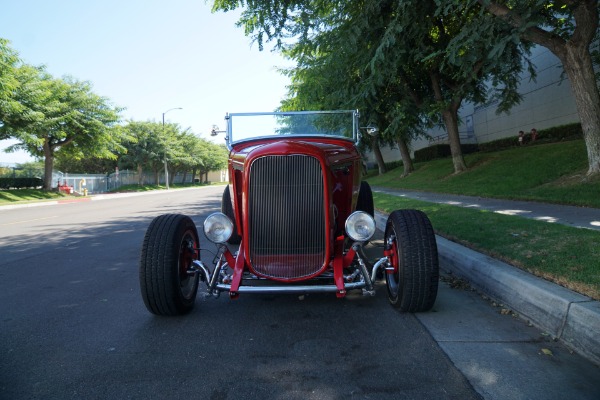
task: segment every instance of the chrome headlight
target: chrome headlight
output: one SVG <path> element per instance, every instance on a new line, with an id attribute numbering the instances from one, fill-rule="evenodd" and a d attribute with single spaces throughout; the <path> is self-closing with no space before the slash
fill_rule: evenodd
<path id="1" fill-rule="evenodd" d="M 361 211 L 356 211 L 347 218 L 345 225 L 345 231 L 352 240 L 359 242 L 364 242 L 370 239 L 374 235 L 376 227 L 374 219 L 368 213 Z"/>
<path id="2" fill-rule="evenodd" d="M 231 236 L 233 232 L 233 222 L 223 213 L 218 212 L 212 214 L 208 216 L 204 222 L 203 226 L 205 235 L 211 242 L 216 243 L 225 243 Z"/>

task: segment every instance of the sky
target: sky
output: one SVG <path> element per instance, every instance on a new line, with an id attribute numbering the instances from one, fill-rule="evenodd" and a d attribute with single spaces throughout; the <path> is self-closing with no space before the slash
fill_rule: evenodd
<path id="1" fill-rule="evenodd" d="M 178 124 L 184 129 L 189 127 L 196 134 L 208 139 L 213 123 L 224 129 L 224 117 L 227 112 L 273 111 L 285 96 L 289 80 L 276 69 L 291 66 L 290 61 L 271 51 L 268 44 L 262 52 L 244 33 L 243 28 L 235 26 L 241 11 L 211 13 L 211 0 L 0 0 L 0 37 L 10 40 L 10 47 L 18 52 L 23 62 L 32 65 L 45 65 L 49 73 L 58 78 L 68 75 L 78 80 L 91 82 L 95 93 L 109 99 L 113 105 L 126 108 L 121 115 L 126 120 L 162 122 L 162 116 L 165 111 L 165 122 Z M 0 164 L 34 161 L 25 152 L 6 153 L 2 150 L 12 142 L 0 141 Z"/>

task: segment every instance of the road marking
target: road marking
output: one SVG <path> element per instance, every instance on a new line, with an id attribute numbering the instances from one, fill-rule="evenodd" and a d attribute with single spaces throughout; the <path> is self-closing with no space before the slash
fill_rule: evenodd
<path id="1" fill-rule="evenodd" d="M 30 220 L 20 221 L 13 222 L 4 224 L 0 224 L 0 226 L 6 226 L 10 225 L 19 224 L 43 220 L 55 218 L 59 217 L 57 216 L 51 216 L 49 217 L 39 218 Z"/>

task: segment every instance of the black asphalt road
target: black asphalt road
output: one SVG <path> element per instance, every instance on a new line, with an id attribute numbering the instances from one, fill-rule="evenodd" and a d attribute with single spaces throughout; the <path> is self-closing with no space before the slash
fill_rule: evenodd
<path id="1" fill-rule="evenodd" d="M 155 317 L 146 310 L 141 298 L 138 280 L 138 259 L 144 232 L 153 217 L 163 213 L 177 212 L 191 215 L 201 231 L 201 222 L 211 212 L 219 210 L 223 186 L 123 198 L 2 211 L 0 217 L 0 399 L 437 399 L 467 399 L 479 397 L 415 316 L 399 313 L 388 304 L 384 287 L 380 287 L 374 299 L 355 295 L 340 300 L 331 294 L 303 296 L 243 295 L 234 302 L 224 295 L 217 299 L 205 299 L 201 294 L 192 313 L 183 317 Z M 203 251 L 203 260 L 211 261 L 211 253 Z M 203 242 L 203 248 L 212 250 L 213 246 Z"/>

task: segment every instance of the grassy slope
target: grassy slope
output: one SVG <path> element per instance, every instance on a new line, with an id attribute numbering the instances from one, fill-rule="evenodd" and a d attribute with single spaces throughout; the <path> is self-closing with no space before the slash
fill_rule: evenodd
<path id="1" fill-rule="evenodd" d="M 383 175 L 370 178 L 369 183 L 373 186 L 384 186 L 407 189 L 500 198 L 530 200 L 595 207 L 600 209 L 600 180 L 584 181 L 587 164 L 585 146 L 582 140 L 516 148 L 495 152 L 470 154 L 464 157 L 470 170 L 458 175 L 454 175 L 450 158 L 415 164 L 416 172 L 405 178 L 400 178 L 403 168 L 398 168 Z"/>

